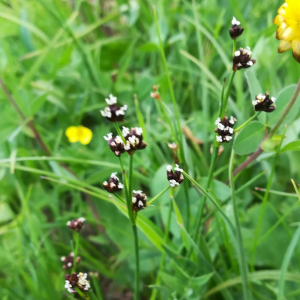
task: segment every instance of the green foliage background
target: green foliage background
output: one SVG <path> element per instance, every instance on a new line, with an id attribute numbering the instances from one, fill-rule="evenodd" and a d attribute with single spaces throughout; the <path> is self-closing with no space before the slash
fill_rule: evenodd
<path id="1" fill-rule="evenodd" d="M 217 117 L 223 78 L 227 78 L 231 70 L 232 41 L 228 34 L 233 14 L 246 30 L 238 42 L 240 47 L 250 46 L 257 63 L 251 70 L 237 72 L 227 114 L 237 117 L 237 127 L 253 115 L 252 99 L 256 94 L 268 91 L 276 98 L 284 88 L 275 113 L 267 116 L 261 114 L 258 124 L 274 125 L 295 87 L 287 87 L 299 81 L 299 66 L 292 57 L 291 52 L 278 55 L 277 50 L 278 42 L 275 38 L 276 27 L 272 22 L 282 1 L 266 0 L 262 1 L 212 0 L 203 1 L 167 0 L 122 1 L 2 0 L 0 4 L 0 75 L 27 120 L 23 121 L 1 90 L 0 95 L 1 114 L 0 123 L 0 295 L 1 299 L 64 299 L 70 297 L 64 290 L 64 272 L 60 258 L 73 250 L 72 234 L 65 224 L 68 220 L 82 216 L 88 220 L 80 238 L 81 270 L 98 272 L 99 276 L 91 285 L 100 286 L 105 299 L 132 299 L 134 268 L 133 238 L 128 218 L 117 208 L 103 191 L 89 199 L 81 192 L 64 183 L 76 184 L 76 180 L 99 188 L 112 172 L 121 170 L 117 159 L 109 149 L 103 136 L 116 130 L 98 112 L 106 106 L 104 99 L 112 92 L 121 104 L 127 104 L 126 126 L 139 126 L 133 95 L 137 95 L 145 124 L 148 148 L 134 155 L 134 189 L 142 189 L 151 198 L 167 187 L 165 165 L 173 162 L 173 154 L 168 145 L 173 139 L 159 102 L 149 97 L 153 85 L 157 85 L 171 119 L 175 120 L 165 71 L 161 59 L 153 16 L 153 5 L 156 5 L 160 30 L 183 126 L 188 126 L 194 136 L 205 143 L 201 146 L 193 144 L 185 135 L 184 140 L 188 174 L 204 185 L 210 161 L 210 148 L 215 138 L 214 122 Z M 241 173 L 236 180 L 237 189 L 265 170 L 268 171 L 237 195 L 245 250 L 253 279 L 250 289 L 255 299 L 275 299 L 281 265 L 299 218 L 299 205 L 290 179 L 300 182 L 299 138 L 300 124 L 299 99 L 291 115 L 281 150 L 271 144 L 255 163 Z M 221 285 L 216 283 L 195 252 L 189 263 L 180 259 L 183 247 L 182 234 L 173 212 L 170 233 L 173 241 L 162 247 L 163 233 L 171 200 L 166 192 L 150 207 L 141 212 L 140 242 L 142 299 L 150 299 L 153 289 L 144 287 L 155 283 L 162 253 L 167 252 L 157 299 L 231 299 L 219 292 L 208 294 Z M 231 284 L 227 291 L 235 299 L 241 299 L 240 275 L 235 250 L 225 224 L 209 205 L 214 217 L 207 224 L 198 247 L 209 263 L 220 273 L 223 281 Z M 224 150 L 218 159 L 212 188 L 227 215 L 232 218 L 232 205 L 230 199 L 230 189 L 226 184 L 231 144 L 224 145 Z M 270 189 L 288 194 L 280 195 L 270 192 L 260 231 L 255 260 L 252 262 L 253 242 L 264 193 L 255 191 L 254 186 L 266 188 L 276 152 L 280 151 Z M 298 245 L 289 267 L 285 290 L 286 299 L 298 299 L 300 292 L 300 254 Z M 68 126 L 81 124 L 93 130 L 93 139 L 89 145 L 69 144 L 64 132 Z M 241 163 L 258 147 L 264 132 L 256 129 L 254 138 L 242 140 L 236 149 L 235 167 Z M 193 223 L 201 198 L 191 186 L 189 192 L 192 215 L 189 219 L 188 233 L 193 234 Z M 31 118 L 54 159 L 42 158 L 46 154 L 37 142 L 27 124 Z M 184 188 L 175 190 L 175 199 L 183 218 L 183 224 L 187 224 Z M 59 182 L 46 181 L 41 175 L 53 177 L 53 173 Z M 58 163 L 63 160 L 76 175 L 69 172 Z M 117 74 L 115 83 L 111 79 L 113 73 Z M 194 248 L 189 239 L 188 247 Z"/>

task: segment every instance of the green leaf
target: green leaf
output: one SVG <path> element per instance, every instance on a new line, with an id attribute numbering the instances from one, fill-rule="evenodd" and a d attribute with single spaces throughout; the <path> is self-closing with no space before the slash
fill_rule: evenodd
<path id="1" fill-rule="evenodd" d="M 276 107 L 275 111 L 270 114 L 269 117 L 268 121 L 268 125 L 272 127 L 276 124 L 278 120 L 284 111 L 295 90 L 296 86 L 297 85 L 291 85 L 281 90 L 277 98 L 275 103 Z M 291 122 L 299 115 L 300 105 L 300 97 L 299 95 L 296 101 L 293 106 L 293 107 L 287 115 L 282 124 L 283 125 L 284 125 Z"/>
<path id="2" fill-rule="evenodd" d="M 300 151 L 300 141 L 298 140 L 299 141 L 294 141 L 284 146 L 281 150 L 281 152 L 294 151 Z"/>
<path id="3" fill-rule="evenodd" d="M 230 195 L 231 197 L 231 189 L 225 184 L 224 183 L 217 180 L 213 180 L 210 186 L 210 188 L 214 193 L 219 200 L 222 201 L 226 200 Z M 208 177 L 203 177 L 198 181 L 201 186 L 206 186 L 207 181 Z"/>
<path id="4" fill-rule="evenodd" d="M 264 132 L 265 128 L 263 124 L 259 122 L 256 121 L 249 124 L 243 129 L 242 129 L 240 133 L 237 137 L 234 143 L 233 147 L 236 154 L 241 155 L 245 155 L 253 152 L 257 149 L 261 142 L 264 136 Z"/>
<path id="5" fill-rule="evenodd" d="M 164 272 L 159 272 L 160 275 L 164 283 L 170 288 L 174 291 L 176 291 L 180 293 L 181 295 L 184 291 L 186 286 L 184 282 L 183 282 L 179 279 L 171 275 Z"/>

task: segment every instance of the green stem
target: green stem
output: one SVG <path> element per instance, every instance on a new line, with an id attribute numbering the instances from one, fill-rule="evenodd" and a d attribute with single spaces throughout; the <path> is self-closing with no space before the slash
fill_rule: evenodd
<path id="1" fill-rule="evenodd" d="M 225 115 L 225 113 L 226 109 L 229 96 L 233 81 L 234 77 L 236 72 L 234 72 L 236 71 L 232 72 L 226 91 L 224 95 L 224 98 L 222 102 L 222 106 L 220 118 L 222 119 Z"/>
<path id="2" fill-rule="evenodd" d="M 239 259 L 240 268 L 242 281 L 243 297 L 244 300 L 250 299 L 250 296 L 248 286 L 248 270 L 245 256 L 242 238 L 241 227 L 239 222 L 237 205 L 236 201 L 235 192 L 235 188 L 233 178 L 233 164 L 234 152 L 232 149 L 229 167 L 229 180 L 231 188 L 231 196 L 233 204 L 233 210 L 237 236 Z"/>
<path id="3" fill-rule="evenodd" d="M 75 231 L 74 232 L 73 238 L 75 243 L 74 256 L 72 271 L 72 273 L 76 271 L 76 267 L 77 263 L 76 258 L 77 260 L 79 245 L 79 233 Z"/>
<path id="4" fill-rule="evenodd" d="M 134 296 L 134 300 L 138 300 L 140 299 L 139 294 L 139 283 L 140 279 L 139 266 L 139 248 L 138 239 L 137 226 L 134 224 L 132 227 L 134 235 L 134 239 L 135 255 L 135 266 L 136 264 L 135 273 L 135 281 Z"/>
<path id="5" fill-rule="evenodd" d="M 132 195 L 132 180 L 133 164 L 133 154 L 129 156 L 129 184 L 128 197 L 130 200 L 131 203 Z"/>
<path id="6" fill-rule="evenodd" d="M 245 122 L 233 131 L 238 132 L 242 129 L 258 116 L 261 112 L 257 112 Z"/>
<path id="7" fill-rule="evenodd" d="M 234 57 L 236 50 L 236 39 L 234 39 L 233 42 L 233 46 L 232 57 Z"/>
<path id="8" fill-rule="evenodd" d="M 126 144 L 126 141 L 117 123 L 115 122 L 113 123 L 118 134 L 122 139 L 125 144 Z"/>
<path id="9" fill-rule="evenodd" d="M 154 197 L 148 202 L 147 201 L 147 205 L 150 205 L 151 204 L 156 200 L 168 190 L 172 187 L 169 186 L 164 189 Z"/>

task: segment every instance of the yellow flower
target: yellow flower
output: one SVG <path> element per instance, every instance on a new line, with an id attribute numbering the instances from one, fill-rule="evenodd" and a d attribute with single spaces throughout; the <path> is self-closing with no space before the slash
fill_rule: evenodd
<path id="1" fill-rule="evenodd" d="M 81 126 L 75 127 L 77 126 L 72 126 L 68 127 L 65 133 L 71 143 L 74 143 L 79 141 L 81 144 L 85 145 L 89 144 L 92 138 L 92 132 L 90 129 L 80 125 Z"/>
<path id="2" fill-rule="evenodd" d="M 289 50 L 292 48 L 294 57 L 300 64 L 300 0 L 285 0 L 285 2 L 278 10 L 278 14 L 273 21 L 278 27 L 276 35 L 277 39 L 281 40 L 278 48 L 278 52 L 281 53 Z"/>

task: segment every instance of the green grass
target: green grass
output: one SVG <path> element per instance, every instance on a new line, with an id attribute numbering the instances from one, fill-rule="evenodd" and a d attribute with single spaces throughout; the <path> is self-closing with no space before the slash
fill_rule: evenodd
<path id="1" fill-rule="evenodd" d="M 247 299 L 298 299 L 300 278 L 299 217 L 299 193 L 300 165 L 299 158 L 300 130 L 299 97 L 287 118 L 288 126 L 281 125 L 272 139 L 263 144 L 263 154 L 234 178 L 228 174 L 246 160 L 254 148 L 260 144 L 261 135 L 249 128 L 249 138 L 240 132 L 239 147 L 234 149 L 234 141 L 227 143 L 211 169 L 211 148 L 215 140 L 214 123 L 218 116 L 224 77 L 226 89 L 231 77 L 232 41 L 228 34 L 233 15 L 240 20 L 245 31 L 237 41 L 237 47 L 250 46 L 257 62 L 251 71 L 238 71 L 229 90 L 226 114 L 236 116 L 236 129 L 254 115 L 252 96 L 267 91 L 276 98 L 284 88 L 274 115 L 262 113 L 254 119 L 271 132 L 283 112 L 299 79 L 299 66 L 290 52 L 277 54 L 276 26 L 272 22 L 282 1 L 192 0 L 117 1 L 3 0 L 0 4 L 0 75 L 7 90 L 0 88 L 0 299 L 43 299 L 48 300 L 75 298 L 64 289 L 64 271 L 60 258 L 77 248 L 81 261 L 76 267 L 77 272 L 97 272 L 98 276 L 89 276 L 95 299 L 132 299 L 138 283 L 140 292 L 136 299 L 226 300 Z M 110 197 L 101 185 L 115 171 L 121 179 L 122 173 L 118 158 L 111 152 L 103 138 L 108 132 L 117 133 L 114 125 L 101 116 L 99 111 L 106 106 L 105 99 L 110 94 L 117 96 L 119 103 L 128 105 L 124 126 L 143 128 L 147 149 L 134 153 L 132 179 L 128 185 L 129 190 L 143 190 L 154 204 L 139 212 L 136 220 L 140 271 L 139 282 L 135 282 L 135 243 L 126 205 L 117 197 Z M 167 143 L 178 143 L 180 165 L 188 175 L 180 187 L 167 191 L 166 165 L 174 164 L 174 155 Z M 82 124 L 92 130 L 93 137 L 90 145 L 70 144 L 65 134 L 66 128 Z M 86 225 L 79 235 L 78 246 L 73 240 L 73 233 L 66 225 L 67 221 L 81 216 L 86 218 Z M 160 102 L 150 97 L 153 85 L 159 86 Z M 130 166 L 128 155 L 123 153 L 122 160 L 126 173 Z M 214 175 L 208 192 L 203 189 Z M 34 128 L 45 145 L 35 137 Z M 230 176 L 230 188 L 226 183 Z M 154 4 L 157 17 L 155 23 Z M 119 195 L 125 199 L 124 191 Z"/>

